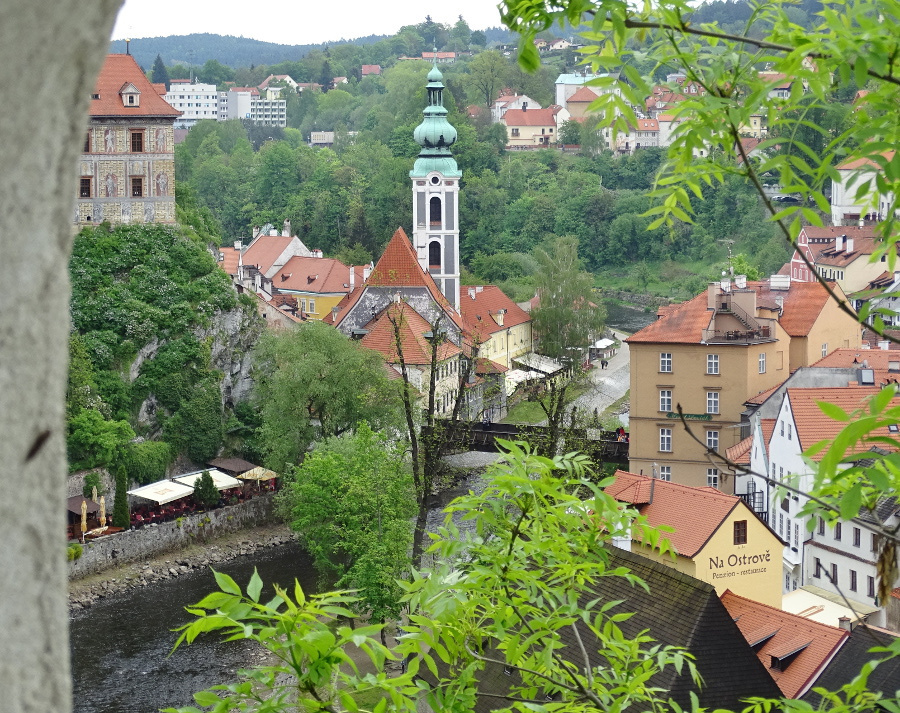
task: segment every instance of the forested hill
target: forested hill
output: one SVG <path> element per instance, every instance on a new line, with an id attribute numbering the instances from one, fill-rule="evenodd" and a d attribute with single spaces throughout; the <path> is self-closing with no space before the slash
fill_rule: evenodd
<path id="1" fill-rule="evenodd" d="M 372 35 L 348 40 L 344 39 L 324 38 L 321 44 L 285 45 L 261 41 L 255 39 L 206 33 L 197 33 L 186 35 L 173 35 L 162 37 L 131 39 L 130 52 L 145 70 L 149 70 L 156 56 L 160 54 L 166 65 L 202 66 L 207 60 L 215 60 L 229 67 L 236 68 L 276 64 L 287 61 L 296 61 L 306 55 L 310 50 L 329 45 L 339 45 L 348 44 L 360 46 L 372 45 L 389 37 L 384 35 Z M 506 42 L 511 34 L 504 28 L 495 27 L 484 30 L 487 43 Z M 115 40 L 110 43 L 110 53 L 125 53 L 125 40 Z"/>

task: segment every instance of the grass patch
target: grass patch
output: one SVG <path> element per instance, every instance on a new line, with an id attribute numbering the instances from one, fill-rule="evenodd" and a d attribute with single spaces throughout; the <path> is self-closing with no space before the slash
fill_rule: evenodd
<path id="1" fill-rule="evenodd" d="M 546 421 L 547 416 L 537 401 L 523 400 L 510 408 L 507 416 L 499 423 L 536 425 Z M 566 403 L 567 409 L 570 404 L 593 388 L 593 384 L 590 378 L 584 378 L 569 386 L 567 393 Z"/>

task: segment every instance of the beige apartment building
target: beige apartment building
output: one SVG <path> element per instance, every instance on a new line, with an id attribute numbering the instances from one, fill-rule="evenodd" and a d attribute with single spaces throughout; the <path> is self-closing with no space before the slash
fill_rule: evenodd
<path id="1" fill-rule="evenodd" d="M 629 338 L 631 375 L 630 452 L 629 471 L 693 486 L 711 486 L 733 494 L 734 481 L 707 451 L 721 453 L 741 440 L 741 417 L 746 399 L 781 383 L 798 367 L 807 366 L 837 348 L 858 348 L 862 332 L 857 321 L 840 310 L 820 284 L 791 282 L 788 275 L 776 275 L 761 282 L 748 282 L 742 277 L 711 284 L 708 290 L 687 302 L 660 309 L 657 321 Z M 678 415 L 679 406 L 690 429 L 688 433 Z"/>

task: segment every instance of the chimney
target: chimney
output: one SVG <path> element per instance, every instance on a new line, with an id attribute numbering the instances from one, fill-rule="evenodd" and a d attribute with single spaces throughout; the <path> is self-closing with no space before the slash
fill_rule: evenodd
<path id="1" fill-rule="evenodd" d="M 467 291 L 468 292 L 468 296 L 473 300 L 475 300 L 476 296 L 476 291 L 474 287 L 469 287 Z"/>
<path id="2" fill-rule="evenodd" d="M 880 350 L 884 350 L 886 351 L 890 349 L 890 342 L 887 340 L 879 340 L 878 343 L 878 347 Z"/>
<path id="3" fill-rule="evenodd" d="M 841 616 L 838 621 L 838 627 L 848 632 L 852 631 L 849 617 Z"/>
<path id="4" fill-rule="evenodd" d="M 735 278 L 735 285 L 737 289 L 745 289 L 747 281 L 746 275 L 736 275 Z"/>
<path id="5" fill-rule="evenodd" d="M 271 230 L 270 228 L 268 235 L 271 237 L 277 236 L 278 234 L 276 229 L 272 228 Z"/>
<path id="6" fill-rule="evenodd" d="M 374 267 L 371 263 L 364 266 L 363 269 L 363 277 L 364 281 L 368 279 L 372 272 Z"/>
<path id="7" fill-rule="evenodd" d="M 285 219 L 283 223 L 282 236 L 285 237 L 291 237 L 291 224 L 289 220 Z"/>
<path id="8" fill-rule="evenodd" d="M 837 235 L 835 241 L 835 252 L 841 252 L 844 248 L 844 242 L 846 239 L 846 235 Z"/>
<path id="9" fill-rule="evenodd" d="M 355 270 L 353 266 L 350 267 L 349 282 L 349 292 L 353 292 L 355 285 Z"/>
<path id="10" fill-rule="evenodd" d="M 853 252 L 854 250 L 854 239 L 852 238 L 846 238 L 846 251 L 848 254 Z"/>
<path id="11" fill-rule="evenodd" d="M 242 242 L 241 240 L 237 240 L 235 241 L 234 242 L 234 249 L 239 251 L 243 248 Z"/>
<path id="12" fill-rule="evenodd" d="M 522 103 L 522 108 L 523 112 L 527 111 L 528 105 L 527 101 Z"/>
<path id="13" fill-rule="evenodd" d="M 332 322 L 336 322 L 339 311 L 339 309 L 337 306 L 333 307 L 331 311 L 332 317 Z"/>

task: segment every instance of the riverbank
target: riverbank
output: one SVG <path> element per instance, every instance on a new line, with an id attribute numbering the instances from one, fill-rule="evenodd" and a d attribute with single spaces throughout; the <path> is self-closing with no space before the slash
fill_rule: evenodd
<path id="1" fill-rule="evenodd" d="M 125 564 L 69 581 L 68 596 L 70 611 L 75 611 L 90 607 L 97 601 L 106 597 L 133 589 L 143 587 L 186 574 L 194 570 L 210 567 L 262 549 L 273 547 L 292 541 L 295 537 L 285 524 L 269 524 L 224 534 L 217 538 L 151 557 L 143 561 Z"/>

